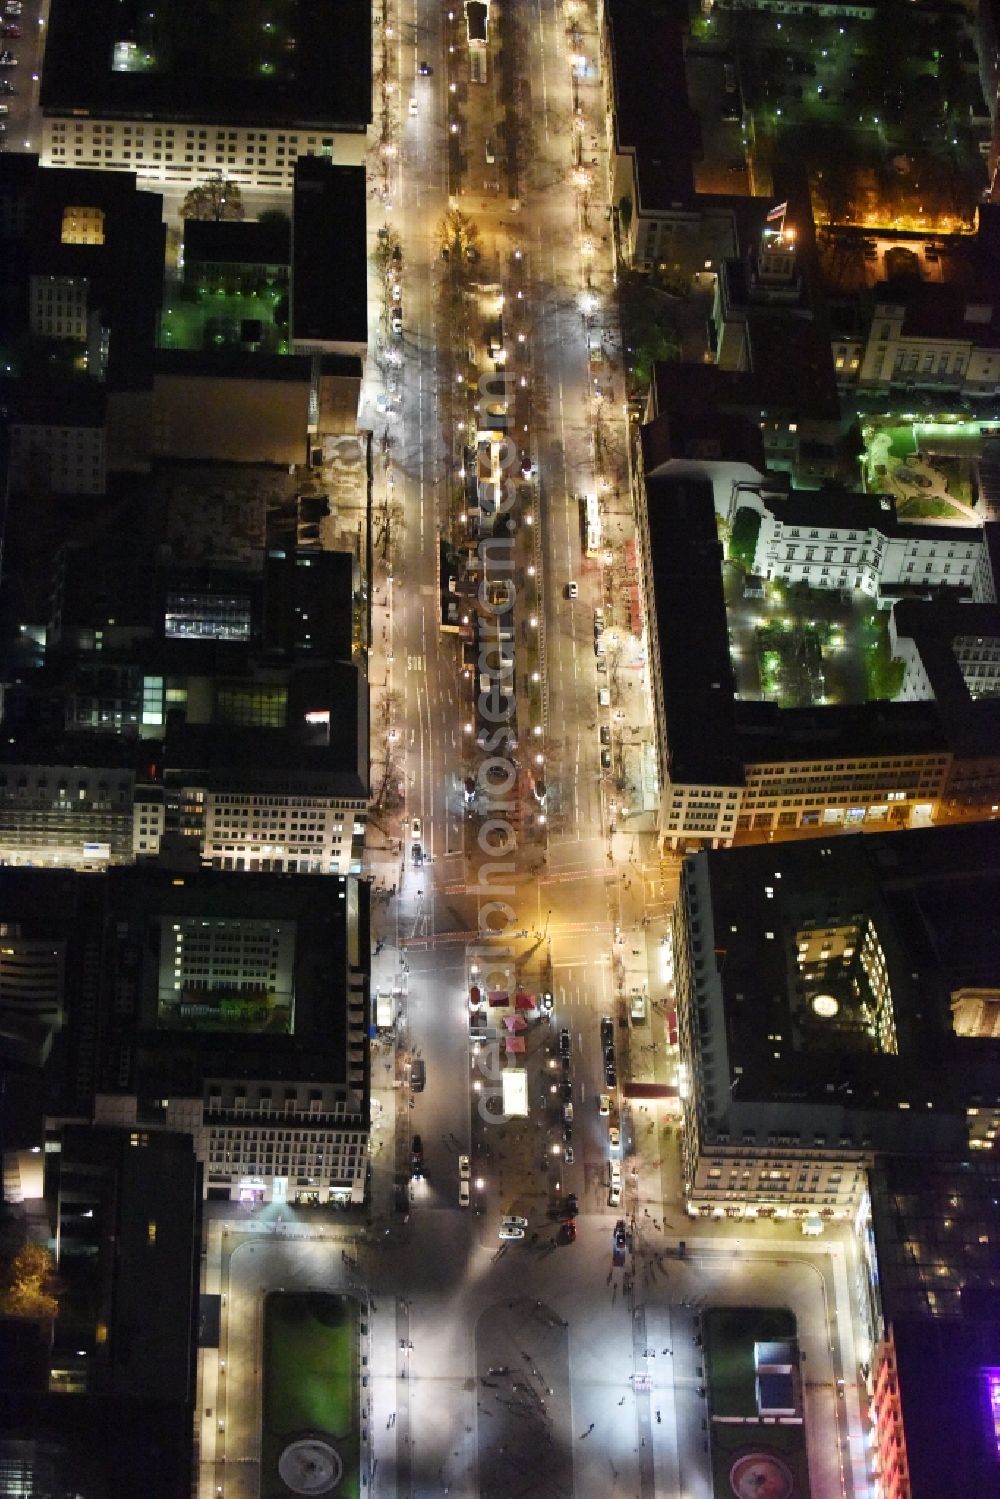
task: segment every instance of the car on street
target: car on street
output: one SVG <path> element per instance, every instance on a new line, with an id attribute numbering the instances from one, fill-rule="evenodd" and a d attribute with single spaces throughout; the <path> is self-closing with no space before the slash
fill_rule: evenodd
<path id="1" fill-rule="evenodd" d="M 565 1056 L 569 1056 L 571 1045 L 571 1039 L 569 1029 L 564 1027 L 560 1030 L 558 1043 L 560 1055 Z"/>
<path id="2" fill-rule="evenodd" d="M 525 1239 L 525 1233 L 524 1229 L 511 1224 L 502 1224 L 499 1230 L 499 1237 L 501 1241 L 508 1242 L 513 1242 Z"/>
<path id="3" fill-rule="evenodd" d="M 402 306 L 397 304 L 393 306 L 391 314 L 391 326 L 394 336 L 402 337 L 403 327 Z"/>
<path id="4" fill-rule="evenodd" d="M 414 1134 L 411 1141 L 410 1162 L 412 1176 L 420 1178 L 423 1174 L 423 1167 L 424 1157 L 422 1141 L 420 1134 Z"/>
<path id="5" fill-rule="evenodd" d="M 565 1221 L 561 1226 L 559 1232 L 559 1237 L 560 1241 L 566 1244 L 575 1242 L 577 1236 L 577 1232 L 575 1220 L 571 1218 Z"/>
<path id="6" fill-rule="evenodd" d="M 559 1093 L 560 1097 L 563 1102 L 569 1102 L 573 1096 L 573 1086 L 570 1079 L 563 1079 L 559 1085 Z"/>
<path id="7" fill-rule="evenodd" d="M 414 817 L 411 822 L 410 836 L 415 839 L 419 839 L 421 832 L 421 819 L 418 817 Z"/>
<path id="8" fill-rule="evenodd" d="M 566 1145 L 564 1148 L 564 1158 L 567 1165 L 571 1165 L 574 1164 L 575 1158 L 575 1153 L 572 1145 Z"/>
<path id="9" fill-rule="evenodd" d="M 423 1091 L 426 1081 L 426 1066 L 423 1058 L 417 1058 L 411 1063 L 410 1080 L 411 1088 L 414 1093 Z"/>
<path id="10" fill-rule="evenodd" d="M 573 1103 L 568 1101 L 563 1104 L 562 1115 L 564 1123 L 572 1124 L 574 1115 Z"/>
<path id="11" fill-rule="evenodd" d="M 608 1088 L 615 1088 L 617 1085 L 617 1076 L 615 1063 L 613 1058 L 606 1061 L 605 1068 L 605 1083 Z"/>
<path id="12" fill-rule="evenodd" d="M 528 1228 L 528 1221 L 525 1217 L 513 1214 L 504 1214 L 501 1221 L 503 1226 L 510 1226 L 520 1228 L 523 1230 Z"/>
<path id="13" fill-rule="evenodd" d="M 608 1131 L 609 1149 L 614 1152 L 620 1151 L 621 1146 L 620 1129 L 616 1126 L 610 1126 Z"/>
<path id="14" fill-rule="evenodd" d="M 573 1132 L 572 1125 L 568 1123 L 563 1125 L 562 1138 L 566 1145 L 571 1145 L 573 1141 Z"/>
<path id="15" fill-rule="evenodd" d="M 613 1045 L 614 1028 L 613 1023 L 613 1019 L 609 1016 L 603 1016 L 600 1022 L 600 1032 L 602 1045 L 606 1051 L 609 1045 Z"/>
<path id="16" fill-rule="evenodd" d="M 560 1059 L 562 1073 L 568 1077 L 571 1070 L 571 1058 L 568 1053 L 562 1055 Z"/>
<path id="17" fill-rule="evenodd" d="M 606 770 L 611 768 L 612 762 L 611 752 L 607 749 L 602 749 L 600 755 L 600 761 L 602 768 Z"/>
<path id="18" fill-rule="evenodd" d="M 622 1198 L 622 1190 L 620 1182 L 616 1184 L 612 1183 L 609 1188 L 609 1206 L 614 1208 L 620 1206 Z"/>
<path id="19" fill-rule="evenodd" d="M 601 1093 L 598 1100 L 599 1106 L 599 1115 L 602 1117 L 608 1117 L 610 1113 L 610 1098 L 607 1094 Z"/>
<path id="20" fill-rule="evenodd" d="M 418 842 L 414 842 L 411 847 L 412 859 L 415 866 L 421 866 L 423 863 L 423 854 L 422 845 Z"/>
<path id="21" fill-rule="evenodd" d="M 576 1217 L 579 1211 L 578 1198 L 574 1192 L 566 1196 L 562 1210 L 563 1214 L 568 1217 Z"/>
<path id="22" fill-rule="evenodd" d="M 566 597 L 571 600 L 576 598 L 578 594 L 578 586 L 576 580 L 571 580 L 567 582 L 566 589 Z"/>
<path id="23" fill-rule="evenodd" d="M 470 1184 L 468 1180 L 461 1180 L 459 1184 L 459 1206 L 462 1208 L 468 1208 L 470 1204 Z"/>
<path id="24" fill-rule="evenodd" d="M 610 745 L 611 739 L 611 735 L 610 726 L 605 724 L 600 726 L 599 734 L 601 746 L 606 746 Z"/>
<path id="25" fill-rule="evenodd" d="M 624 1220 L 618 1219 L 613 1232 L 613 1262 L 617 1267 L 624 1263 L 627 1244 L 627 1235 Z"/>
<path id="26" fill-rule="evenodd" d="M 425 60 L 421 60 L 418 65 L 417 70 L 419 76 L 429 76 L 433 73 L 433 69 Z"/>
<path id="27" fill-rule="evenodd" d="M 0 66 L 9 67 L 13 67 L 18 65 L 18 60 L 16 56 L 9 51 L 0 52 Z"/>
<path id="28" fill-rule="evenodd" d="M 418 111 L 417 101 L 415 96 L 411 96 L 408 109 L 409 115 L 412 117 L 416 116 Z"/>
<path id="29" fill-rule="evenodd" d="M 599 706 L 604 707 L 610 706 L 610 691 L 608 687 L 601 686 L 598 690 L 598 700 Z"/>
<path id="30" fill-rule="evenodd" d="M 459 1175 L 461 1181 L 469 1181 L 471 1174 L 471 1165 L 469 1156 L 463 1154 L 458 1157 Z"/>

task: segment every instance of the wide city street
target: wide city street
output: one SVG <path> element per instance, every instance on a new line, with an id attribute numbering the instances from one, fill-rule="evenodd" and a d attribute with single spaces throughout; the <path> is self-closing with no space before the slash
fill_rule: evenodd
<path id="1" fill-rule="evenodd" d="M 375 472 L 374 646 L 370 663 L 374 808 L 366 871 L 374 881 L 376 954 L 371 987 L 394 995 L 394 1029 L 373 1044 L 373 1169 L 370 1211 L 359 1217 L 269 1207 L 250 1218 L 211 1208 L 206 1283 L 225 1297 L 220 1355 L 203 1354 L 202 1494 L 259 1494 L 261 1301 L 268 1288 L 349 1290 L 367 1310 L 362 1493 L 376 1496 L 708 1498 L 711 1491 L 699 1309 L 711 1304 L 791 1307 L 807 1364 L 805 1407 L 813 1499 L 866 1493 L 851 1300 L 856 1274 L 846 1236 L 806 1242 L 781 1225 L 692 1224 L 681 1206 L 677 1123 L 663 1103 L 626 1098 L 625 1082 L 677 1082 L 669 1033 L 668 917 L 678 864 L 655 849 L 649 688 L 632 593 L 636 580 L 627 459 L 627 424 L 607 187 L 605 110 L 595 6 L 568 0 L 489 8 L 486 45 L 470 44 L 464 7 L 384 0 L 375 19 L 375 123 L 370 161 L 371 347 L 362 423 L 372 431 Z M 490 787 L 476 706 L 486 668 L 468 652 L 479 584 L 466 469 L 479 432 L 508 437 L 513 608 L 508 617 L 515 711 L 498 753 L 511 767 L 502 792 Z M 470 998 L 502 985 L 534 997 L 523 1026 L 470 1031 Z M 527 1118 L 499 1112 L 500 1049 L 506 1033 L 524 1042 Z M 611 1019 L 618 1073 L 608 1082 L 600 1019 Z M 460 1206 L 459 1156 L 469 1156 L 470 1207 Z M 500 1240 L 503 1214 L 525 1221 L 523 1238 Z M 569 1196 L 576 1196 L 575 1237 L 562 1227 Z M 419 1135 L 423 1173 L 411 1180 L 411 1151 Z M 619 1203 L 611 1205 L 611 1161 L 620 1167 Z M 413 1063 L 423 1061 L 425 1087 L 410 1090 Z M 625 1252 L 613 1253 L 616 1223 L 626 1232 Z M 485 507 L 480 535 L 499 534 Z"/>

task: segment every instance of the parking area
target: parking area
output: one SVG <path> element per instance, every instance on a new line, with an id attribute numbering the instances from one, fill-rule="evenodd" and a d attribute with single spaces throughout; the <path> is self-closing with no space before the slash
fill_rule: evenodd
<path id="1" fill-rule="evenodd" d="M 46 9 L 34 0 L 0 0 L 0 149 L 30 151 L 40 151 L 40 117 L 37 107 Z"/>

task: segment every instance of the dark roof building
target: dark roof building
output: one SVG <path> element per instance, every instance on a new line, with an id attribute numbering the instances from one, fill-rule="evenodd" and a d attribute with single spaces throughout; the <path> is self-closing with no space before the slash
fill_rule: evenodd
<path id="1" fill-rule="evenodd" d="M 293 213 L 291 337 L 298 350 L 365 357 L 368 336 L 367 301 L 366 173 L 361 166 L 338 166 L 318 157 L 301 157 L 296 164 Z"/>
<path id="2" fill-rule="evenodd" d="M 864 1200 L 864 1168 L 885 1157 L 904 1157 L 931 1173 L 972 1149 L 971 1111 L 982 1106 L 982 1079 L 996 1058 L 996 1041 L 959 1035 L 953 1023 L 953 996 L 970 988 L 997 988 L 1000 966 L 990 914 L 1000 899 L 1000 828 L 994 823 L 858 839 L 817 839 L 700 854 L 685 861 L 673 932 L 681 1054 L 694 1087 L 686 1109 L 685 1189 L 690 1203 L 701 1212 L 817 1212 L 848 1218 Z M 986 1123 L 1000 1106 L 994 1075 Z M 979 1248 L 978 1265 L 987 1265 L 989 1249 Z"/>
<path id="3" fill-rule="evenodd" d="M 156 119 L 226 124 L 326 126 L 363 132 L 371 119 L 371 11 L 367 0 L 339 0 L 333 7 L 320 0 L 269 0 L 225 0 L 209 9 L 195 0 L 175 0 L 168 8 L 95 0 L 83 9 L 73 0 L 53 0 L 49 11 L 41 101 L 43 112 L 82 113 L 126 119 Z"/>

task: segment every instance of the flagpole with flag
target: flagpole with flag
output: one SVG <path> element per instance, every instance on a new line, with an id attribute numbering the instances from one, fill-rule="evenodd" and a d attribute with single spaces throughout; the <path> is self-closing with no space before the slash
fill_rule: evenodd
<path id="1" fill-rule="evenodd" d="M 778 228 L 775 232 L 780 235 L 783 231 L 785 217 L 788 209 L 788 203 L 787 200 L 772 207 L 768 212 L 766 216 L 766 222 L 769 224 L 777 224 Z"/>

